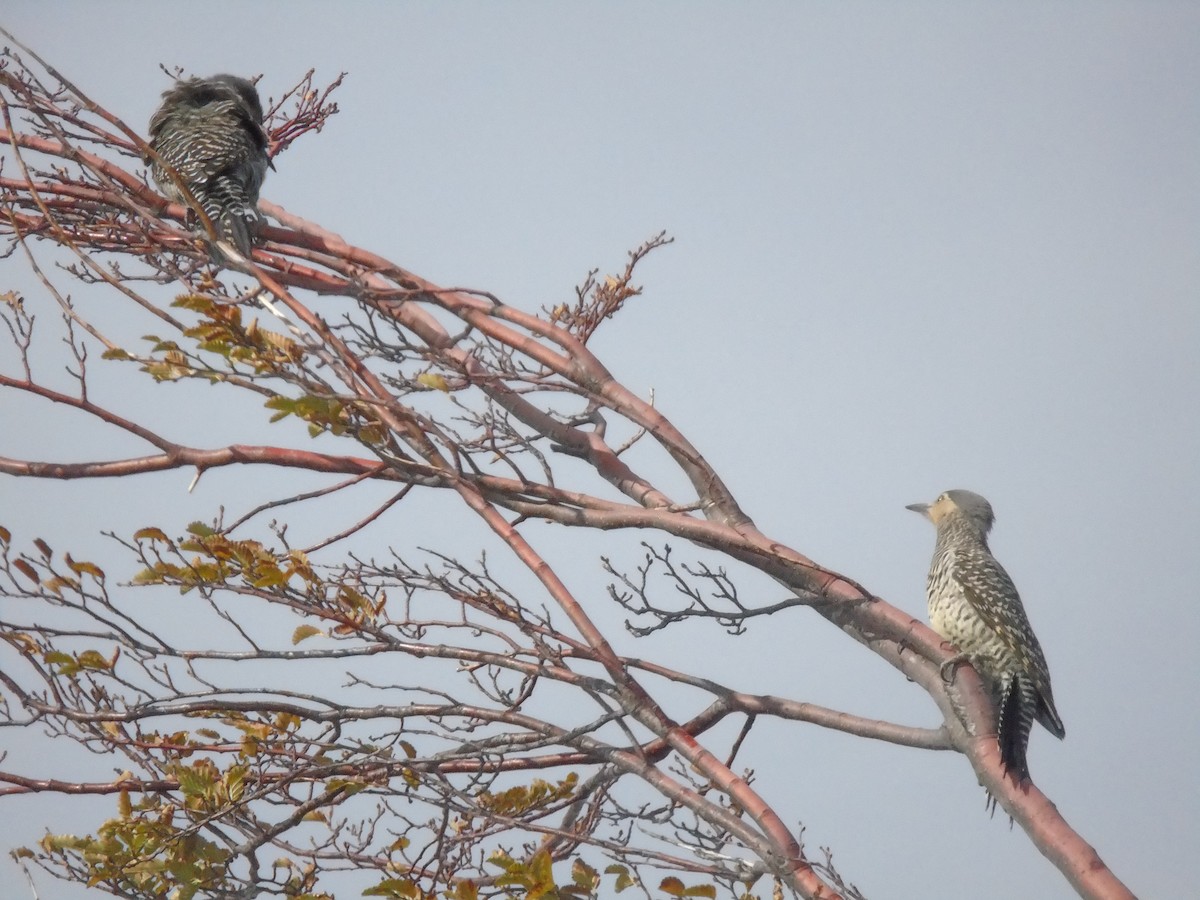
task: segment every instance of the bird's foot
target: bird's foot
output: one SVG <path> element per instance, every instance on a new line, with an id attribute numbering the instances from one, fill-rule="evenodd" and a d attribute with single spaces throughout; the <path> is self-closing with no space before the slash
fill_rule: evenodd
<path id="1" fill-rule="evenodd" d="M 970 661 L 969 656 L 964 653 L 959 653 L 942 663 L 939 669 L 939 673 L 944 683 L 949 684 L 953 682 L 954 678 L 954 671 L 961 663 Z"/>

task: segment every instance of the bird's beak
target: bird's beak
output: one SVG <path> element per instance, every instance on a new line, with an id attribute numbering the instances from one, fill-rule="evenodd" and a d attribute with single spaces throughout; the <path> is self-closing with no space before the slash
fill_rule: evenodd
<path id="1" fill-rule="evenodd" d="M 920 503 L 907 505 L 905 508 L 923 515 L 927 518 L 929 517 L 930 504 Z"/>

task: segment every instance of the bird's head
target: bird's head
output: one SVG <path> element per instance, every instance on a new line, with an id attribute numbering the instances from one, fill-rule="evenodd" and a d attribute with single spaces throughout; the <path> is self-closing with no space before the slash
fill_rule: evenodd
<path id="1" fill-rule="evenodd" d="M 936 527 L 952 517 L 959 517 L 966 520 L 984 536 L 989 532 L 995 520 L 991 505 L 983 496 L 967 490 L 953 489 L 940 494 L 933 503 L 925 504 L 921 503 L 908 505 L 907 509 L 920 513 L 929 519 Z"/>

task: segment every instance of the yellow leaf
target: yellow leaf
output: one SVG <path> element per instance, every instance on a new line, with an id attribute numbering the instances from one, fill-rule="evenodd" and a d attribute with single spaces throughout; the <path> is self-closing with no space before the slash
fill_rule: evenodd
<path id="1" fill-rule="evenodd" d="M 21 653 L 32 653 L 37 652 L 39 648 L 35 640 L 30 636 L 22 632 L 8 632 L 4 636 L 11 643 L 17 644 Z"/>
<path id="2" fill-rule="evenodd" d="M 64 588 L 78 589 L 78 584 L 67 579 L 55 576 L 43 582 L 43 587 L 52 592 L 57 596 L 62 597 Z"/>
<path id="3" fill-rule="evenodd" d="M 325 633 L 320 629 L 311 625 L 301 625 L 294 630 L 292 640 L 293 645 L 297 645 L 302 641 L 315 635 L 322 635 Z"/>
<path id="4" fill-rule="evenodd" d="M 169 543 L 169 539 L 165 533 L 158 528 L 148 527 L 135 532 L 134 537 L 135 540 L 154 540 Z"/>
<path id="5" fill-rule="evenodd" d="M 275 717 L 274 724 L 276 728 L 284 731 L 288 731 L 298 729 L 301 724 L 301 720 L 299 716 L 291 713 L 280 713 Z"/>
<path id="6" fill-rule="evenodd" d="M 93 563 L 85 561 L 75 561 L 68 552 L 64 557 L 66 563 L 76 575 L 88 574 L 99 580 L 104 580 L 105 576 L 103 571 Z"/>

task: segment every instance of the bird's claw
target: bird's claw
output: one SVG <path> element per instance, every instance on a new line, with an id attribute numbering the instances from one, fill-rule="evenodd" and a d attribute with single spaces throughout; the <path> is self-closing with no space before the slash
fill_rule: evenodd
<path id="1" fill-rule="evenodd" d="M 954 671 L 958 665 L 969 660 L 966 655 L 960 653 L 942 663 L 939 668 L 939 673 L 944 683 L 951 684 L 954 679 Z"/>

